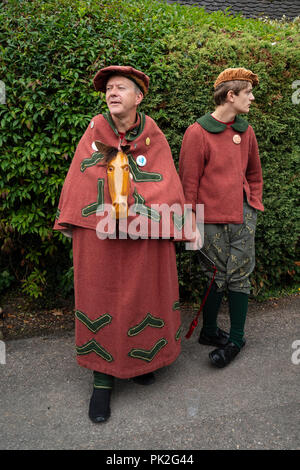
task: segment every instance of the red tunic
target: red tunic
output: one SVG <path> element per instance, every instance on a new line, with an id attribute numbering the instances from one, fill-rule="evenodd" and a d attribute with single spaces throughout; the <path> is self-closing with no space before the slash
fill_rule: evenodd
<path id="1" fill-rule="evenodd" d="M 262 190 L 263 184 L 262 173 L 256 138 L 252 127 L 237 116 L 235 124 L 228 126 L 217 121 L 209 115 L 205 115 L 204 117 L 190 126 L 184 136 L 180 154 L 179 171 L 185 194 L 186 203 L 192 204 L 194 211 L 197 204 L 204 204 L 204 215 L 205 223 L 215 224 L 220 223 L 230 223 L 239 224 L 243 222 L 243 191 L 245 191 L 249 204 L 256 209 L 264 210 L 262 202 Z M 241 143 L 234 143 L 234 136 L 239 136 L 235 141 Z"/>

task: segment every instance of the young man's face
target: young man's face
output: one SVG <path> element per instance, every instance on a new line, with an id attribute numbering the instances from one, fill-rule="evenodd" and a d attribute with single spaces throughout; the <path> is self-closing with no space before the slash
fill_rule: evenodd
<path id="1" fill-rule="evenodd" d="M 255 98 L 252 92 L 252 85 L 249 81 L 248 87 L 240 91 L 238 95 L 233 94 L 232 96 L 233 98 L 232 105 L 236 114 L 241 114 L 248 113 L 252 102 Z"/>
<path id="2" fill-rule="evenodd" d="M 106 101 L 111 115 L 116 117 L 120 119 L 125 118 L 135 112 L 138 105 L 142 101 L 143 97 L 142 92 L 137 93 L 136 88 L 133 82 L 129 79 L 125 77 L 116 75 L 110 78 L 107 82 L 106 89 Z"/>

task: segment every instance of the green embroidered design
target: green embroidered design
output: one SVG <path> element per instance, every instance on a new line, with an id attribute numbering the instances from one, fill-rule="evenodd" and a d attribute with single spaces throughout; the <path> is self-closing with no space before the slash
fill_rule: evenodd
<path id="1" fill-rule="evenodd" d="M 97 183 L 98 189 L 98 195 L 97 202 L 91 204 L 87 206 L 82 209 L 82 215 L 83 217 L 87 217 L 97 212 L 97 210 L 101 211 L 102 208 L 103 210 L 104 200 L 104 180 L 103 178 L 99 178 Z"/>
<path id="2" fill-rule="evenodd" d="M 113 358 L 111 354 L 104 349 L 95 339 L 93 339 L 81 346 L 76 346 L 77 355 L 86 355 L 92 353 L 90 352 L 94 352 L 99 356 L 108 362 L 112 362 Z"/>
<path id="3" fill-rule="evenodd" d="M 202 128 L 203 128 L 209 132 L 214 133 L 220 133 L 224 131 L 227 127 L 227 125 L 216 120 L 212 117 L 210 111 L 203 116 L 201 118 L 197 119 L 198 124 L 200 124 Z M 239 116 L 237 115 L 235 119 L 235 121 L 231 126 L 233 129 L 239 132 L 244 132 L 247 130 L 248 126 L 248 122 L 243 119 Z"/>
<path id="4" fill-rule="evenodd" d="M 136 348 L 132 349 L 128 354 L 130 357 L 143 360 L 148 362 L 152 361 L 158 352 L 168 343 L 166 339 L 165 338 L 161 338 L 154 346 L 151 350 L 138 349 Z"/>
<path id="5" fill-rule="evenodd" d="M 175 337 L 175 339 L 177 342 L 180 338 L 182 330 L 182 327 L 180 326 L 177 331 Z"/>
<path id="6" fill-rule="evenodd" d="M 174 302 L 172 309 L 175 310 L 180 310 L 180 304 L 179 300 L 178 300 Z"/>
<path id="7" fill-rule="evenodd" d="M 129 164 L 132 175 L 135 182 L 155 182 L 162 181 L 163 177 L 160 173 L 150 172 L 141 171 L 136 162 L 132 156 L 132 155 L 128 154 Z"/>
<path id="8" fill-rule="evenodd" d="M 132 141 L 138 137 L 140 136 L 144 129 L 145 125 L 146 117 L 145 119 L 145 114 L 141 112 L 137 112 L 140 118 L 140 122 L 139 126 L 134 128 L 128 132 L 125 136 L 126 141 Z M 112 129 L 115 134 L 119 137 L 119 134 L 117 129 L 115 125 L 109 112 L 108 113 L 104 113 L 103 116 L 106 120 Z"/>
<path id="9" fill-rule="evenodd" d="M 111 315 L 107 313 L 101 316 L 94 320 L 90 320 L 87 315 L 82 312 L 78 310 L 76 310 L 75 314 L 76 318 L 84 324 L 88 329 L 94 333 L 98 332 L 99 330 L 108 324 L 111 323 L 112 319 Z"/>
<path id="10" fill-rule="evenodd" d="M 80 171 L 83 172 L 87 169 L 86 168 L 90 167 L 95 165 L 104 158 L 104 155 L 98 152 L 94 152 L 91 156 L 90 158 L 87 158 L 82 161 L 80 167 Z"/>
<path id="11" fill-rule="evenodd" d="M 172 214 L 173 221 L 175 226 L 178 230 L 181 230 L 184 225 L 185 222 L 186 210 L 185 210 L 183 215 L 181 216 L 177 215 L 174 211 Z"/>
<path id="12" fill-rule="evenodd" d="M 141 135 L 144 129 L 145 125 L 146 117 L 145 119 L 145 114 L 141 112 L 138 112 L 140 118 L 140 122 L 139 127 L 136 127 L 131 130 L 125 135 L 125 139 L 128 141 L 131 141 L 135 139 Z"/>
<path id="13" fill-rule="evenodd" d="M 157 222 L 159 222 L 161 218 L 161 216 L 158 211 L 155 210 L 145 205 L 145 199 L 137 192 L 136 187 L 133 194 L 133 195 L 135 202 L 135 203 L 132 207 L 135 213 L 136 213 L 147 216 L 149 218 Z"/>
<path id="14" fill-rule="evenodd" d="M 155 317 L 154 317 L 149 313 L 148 313 L 142 322 L 128 330 L 128 336 L 134 336 L 138 334 L 142 331 L 148 326 L 156 328 L 162 328 L 165 324 L 163 320 L 159 318 Z"/>
<path id="15" fill-rule="evenodd" d="M 58 220 L 60 215 L 61 211 L 60 209 L 57 209 L 56 216 L 55 215 L 56 220 Z"/>

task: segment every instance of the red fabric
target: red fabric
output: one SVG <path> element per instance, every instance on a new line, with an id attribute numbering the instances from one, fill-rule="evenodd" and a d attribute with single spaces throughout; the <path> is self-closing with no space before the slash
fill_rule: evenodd
<path id="1" fill-rule="evenodd" d="M 191 204 L 196 211 L 196 204 L 204 204 L 204 223 L 232 223 L 239 224 L 243 222 L 243 191 L 245 191 L 249 204 L 256 209 L 263 211 L 262 196 L 263 179 L 256 138 L 251 125 L 245 132 L 240 133 L 229 127 L 217 134 L 211 133 L 204 129 L 196 122 L 189 127 L 184 136 L 180 154 L 179 171 L 185 195 L 186 203 Z M 237 134 L 241 136 L 241 144 L 235 144 L 232 137 Z"/>
<path id="2" fill-rule="evenodd" d="M 107 181 L 106 168 L 98 164 L 90 166 L 81 172 L 81 164 L 92 156 L 95 152 L 92 147 L 93 142 L 98 140 L 109 146 L 118 147 L 120 139 L 102 115 L 97 115 L 92 120 L 80 141 L 62 189 L 59 204 L 59 216 L 55 222 L 54 229 L 63 231 L 71 226 L 79 226 L 96 230 L 97 225 L 106 215 L 100 216 L 94 213 L 86 217 L 82 217 L 82 209 L 97 202 L 98 187 L 97 182 L 99 178 L 104 179 L 104 202 L 107 204 L 111 203 Z M 179 209 L 178 216 L 184 215 L 184 204 L 185 200 L 181 183 L 172 158 L 170 148 L 165 137 L 153 120 L 147 115 L 143 132 L 131 142 L 123 140 L 122 144 L 129 143 L 131 148 L 128 152 L 136 159 L 139 155 L 145 156 L 147 160 L 146 166 L 140 168 L 141 171 L 159 173 L 162 177 L 161 181 L 151 182 L 147 181 L 137 182 L 132 180 L 128 203 L 129 207 L 134 205 L 135 201 L 133 194 L 135 190 L 141 195 L 148 207 L 154 204 L 166 204 L 170 207 L 175 204 Z M 145 225 L 141 227 L 140 236 L 146 233 L 150 233 L 151 224 L 156 225 L 158 236 L 162 237 L 166 234 L 162 221 L 154 222 L 147 215 L 143 216 L 139 215 L 129 215 L 128 224 L 138 217 L 144 217 Z M 175 235 L 178 240 L 188 240 L 182 230 L 178 231 L 173 223 L 173 219 L 171 216 L 168 231 L 171 237 Z M 130 225 L 127 231 L 130 235 Z"/>
<path id="3" fill-rule="evenodd" d="M 225 125 L 229 126 L 235 122 L 235 120 L 228 122 L 221 121 L 216 118 L 212 115 L 210 116 L 214 117 L 212 118 L 219 122 L 223 124 L 227 124 Z"/>
<path id="4" fill-rule="evenodd" d="M 147 373 L 172 363 L 180 353 L 180 339 L 175 340 L 180 324 L 180 312 L 174 309 L 174 304 L 179 298 L 175 248 L 174 243 L 168 240 L 98 240 L 94 230 L 75 228 L 73 232 L 73 243 L 75 298 L 76 309 L 87 315 L 90 320 L 94 320 L 107 313 L 112 316 L 112 321 L 94 334 L 84 323 L 76 318 L 76 346 L 81 347 L 93 339 L 110 353 L 114 360 L 109 362 L 93 352 L 77 356 L 77 362 L 81 366 L 121 378 L 128 378 Z M 149 350 L 163 338 L 167 343 L 161 348 L 152 360 L 148 361 L 129 356 L 129 352 L 135 348 Z M 129 329 L 142 322 L 148 313 L 164 321 L 164 327 L 147 326 L 140 333 L 133 336 L 128 335 Z"/>

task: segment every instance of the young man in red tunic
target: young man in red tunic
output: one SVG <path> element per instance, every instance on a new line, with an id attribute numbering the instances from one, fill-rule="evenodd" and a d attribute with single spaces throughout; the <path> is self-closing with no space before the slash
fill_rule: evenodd
<path id="1" fill-rule="evenodd" d="M 184 197 L 182 186 L 173 161 L 170 149 L 165 137 L 153 120 L 136 109 L 148 91 L 149 77 L 142 72 L 129 66 L 112 66 L 99 70 L 94 79 L 95 89 L 105 93 L 109 112 L 94 117 L 80 141 L 62 189 L 56 222 L 54 228 L 72 236 L 73 245 L 75 302 L 75 324 L 77 359 L 78 364 L 94 371 L 94 386 L 89 409 L 89 417 L 94 422 L 104 422 L 110 417 L 110 399 L 114 378 L 127 379 L 132 378 L 135 382 L 146 385 L 154 382 L 154 371 L 175 361 L 180 351 L 180 325 L 179 298 L 174 239 L 183 239 L 178 230 L 183 223 Z M 114 154 L 122 149 L 127 154 L 120 157 L 118 171 L 130 172 L 130 187 L 128 197 L 128 216 L 117 221 L 105 213 L 105 207 L 112 205 L 110 178 L 116 168 L 109 159 L 109 154 Z M 172 209 L 168 224 L 164 226 L 162 214 L 157 207 L 163 204 Z M 128 182 L 128 173 L 124 180 Z"/>
<path id="2" fill-rule="evenodd" d="M 203 310 L 203 325 L 199 339 L 200 344 L 213 345 L 218 347 L 208 355 L 214 365 L 221 368 L 229 364 L 245 344 L 244 328 L 248 306 L 248 298 L 250 291 L 249 277 L 255 266 L 255 247 L 254 243 L 257 210 L 263 211 L 262 196 L 263 179 L 256 138 L 252 127 L 238 115 L 248 113 L 254 99 L 252 88 L 259 83 L 257 75 L 243 68 L 231 68 L 223 71 L 218 77 L 214 85 L 215 111 L 204 115 L 188 128 L 184 136 L 180 156 L 179 171 L 187 203 L 191 204 L 195 212 L 196 203 L 204 205 L 204 241 L 202 242 L 199 229 L 192 249 L 199 249 L 204 244 L 203 249 L 214 262 L 217 269 L 217 273 Z M 217 327 L 217 316 L 223 296 L 227 289 L 228 293 L 230 316 L 230 334 Z M 207 276 L 211 278 L 213 273 L 206 271 Z"/>

